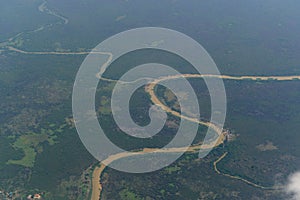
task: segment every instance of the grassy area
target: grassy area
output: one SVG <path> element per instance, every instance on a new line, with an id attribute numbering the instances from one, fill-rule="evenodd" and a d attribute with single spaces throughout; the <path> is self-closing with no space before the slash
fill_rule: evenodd
<path id="1" fill-rule="evenodd" d="M 31 133 L 24 135 L 21 136 L 14 142 L 13 147 L 16 149 L 20 149 L 24 152 L 24 156 L 22 159 L 18 160 L 9 160 L 6 164 L 10 164 L 21 165 L 27 167 L 33 167 L 37 153 L 42 151 L 42 147 L 39 145 L 44 142 L 48 142 L 51 145 L 55 144 L 55 140 L 54 140 L 56 136 L 52 135 L 49 136 L 45 131 L 41 131 L 43 132 L 40 134 L 35 133 Z"/>
<path id="2" fill-rule="evenodd" d="M 166 170 L 168 174 L 173 174 L 171 173 L 176 172 L 182 169 L 180 168 L 182 167 L 177 166 L 171 166 L 164 169 Z"/>

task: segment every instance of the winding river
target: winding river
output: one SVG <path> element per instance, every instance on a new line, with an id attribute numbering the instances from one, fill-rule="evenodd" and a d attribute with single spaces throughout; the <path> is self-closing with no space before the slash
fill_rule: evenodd
<path id="1" fill-rule="evenodd" d="M 181 75 L 162 77 L 150 82 L 145 88 L 145 90 L 150 96 L 152 103 L 160 107 L 164 111 L 177 117 L 185 119 L 213 129 L 219 136 L 217 139 L 209 144 L 203 145 L 200 144 L 186 148 L 187 147 L 163 149 L 147 148 L 134 152 L 126 152 L 113 155 L 110 156 L 94 169 L 92 179 L 92 189 L 91 200 L 99 200 L 101 197 L 102 188 L 101 181 L 101 176 L 107 165 L 119 159 L 131 156 L 142 155 L 157 152 L 162 153 L 185 152 L 197 152 L 201 148 L 212 148 L 223 143 L 225 137 L 223 133 L 223 130 L 216 125 L 209 122 L 201 121 L 198 119 L 182 115 L 178 112 L 167 106 L 159 100 L 155 93 L 155 87 L 159 82 L 172 79 L 187 78 L 202 78 L 206 77 L 211 78 L 215 78 L 227 80 L 236 80 L 240 81 L 244 80 L 259 81 L 266 81 L 270 80 L 279 81 L 285 81 L 300 80 L 300 75 L 288 76 L 241 76 L 219 75 L 203 74 L 205 75 L 197 74 L 183 74 Z M 31 31 L 18 33 L 18 34 L 10 38 L 5 42 L 1 43 L 1 47 L 8 51 L 30 55 L 86 55 L 90 53 L 90 51 L 74 52 L 58 52 L 54 51 L 50 52 L 39 52 L 25 51 L 9 45 L 12 41 L 18 38 L 25 33 L 32 33 L 44 30 L 46 28 L 58 24 L 68 24 L 69 20 L 65 17 L 47 8 L 47 2 L 43 0 L 43 3 L 38 7 L 38 11 L 51 15 L 60 19 L 57 23 L 45 25 L 37 28 Z M 216 173 L 224 176 L 244 182 L 254 187 L 265 189 L 278 189 L 278 188 L 262 186 L 240 177 L 224 173 L 219 170 L 217 166 L 228 154 L 228 151 L 214 162 L 214 169 Z M 107 81 L 115 82 L 116 80 L 105 78 L 100 76 L 106 69 L 111 62 L 113 57 L 113 54 L 109 52 L 91 52 L 91 53 L 109 56 L 107 60 L 100 68 L 99 73 L 95 76 L 101 79 Z M 147 79 L 147 77 L 143 77 L 142 79 Z"/>
<path id="2" fill-rule="evenodd" d="M 188 147 L 162 149 L 150 148 L 145 148 L 139 151 L 131 152 L 125 152 L 116 154 L 110 156 L 101 163 L 100 166 L 95 167 L 92 177 L 92 191 L 91 200 L 99 200 L 101 197 L 102 188 L 101 181 L 101 176 L 107 165 L 119 159 L 124 158 L 131 156 L 142 155 L 153 153 L 164 153 L 187 152 L 197 152 L 200 148 L 205 149 L 209 149 L 218 146 L 223 143 L 225 136 L 222 129 L 220 129 L 217 125 L 210 123 L 212 122 L 201 121 L 198 119 L 182 115 L 178 112 L 170 108 L 163 103 L 158 98 L 155 93 L 155 87 L 159 82 L 173 79 L 186 78 L 217 78 L 227 80 L 236 80 L 240 81 L 244 80 L 259 81 L 267 81 L 271 80 L 276 81 L 287 81 L 300 80 L 300 75 L 286 76 L 232 76 L 228 75 L 192 74 L 181 74 L 181 75 L 161 77 L 157 79 L 150 82 L 145 88 L 145 90 L 150 96 L 152 103 L 160 107 L 164 111 L 177 117 L 185 119 L 213 129 L 219 136 L 215 141 L 213 141 L 209 144 L 204 145 L 200 144 L 194 146 Z M 23 54 L 36 55 L 86 55 L 90 53 L 89 51 L 75 52 L 35 52 L 25 51 L 8 45 L 7 50 Z M 226 177 L 242 181 L 252 186 L 263 189 L 278 189 L 280 188 L 262 186 L 245 179 L 238 176 L 234 176 L 229 174 L 223 173 L 217 168 L 217 164 L 223 160 L 228 154 L 228 151 L 219 158 L 219 159 L 214 162 L 214 168 L 215 172 Z M 95 76 L 105 81 L 115 82 L 119 80 L 117 80 L 100 77 L 100 76 L 106 69 L 111 62 L 113 57 L 112 53 L 108 52 L 91 52 L 95 54 L 107 55 L 108 57 L 107 61 L 100 67 L 99 73 Z M 140 79 L 147 79 L 147 77 L 143 77 L 145 78 Z"/>

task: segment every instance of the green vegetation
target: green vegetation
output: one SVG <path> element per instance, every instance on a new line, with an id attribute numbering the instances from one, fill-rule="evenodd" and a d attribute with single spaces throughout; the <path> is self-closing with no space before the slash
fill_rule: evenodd
<path id="1" fill-rule="evenodd" d="M 82 144 L 72 121 L 71 94 L 76 73 L 85 56 L 47 55 L 31 55 L 8 51 L 7 45 L 30 51 L 85 51 L 92 48 L 109 36 L 132 27 L 149 26 L 168 27 L 185 33 L 201 43 L 213 57 L 222 74 L 239 75 L 296 75 L 300 73 L 298 56 L 299 28 L 289 19 L 299 19 L 299 5 L 278 1 L 271 5 L 266 1 L 255 0 L 242 3 L 237 10 L 235 1 L 220 2 L 215 0 L 209 1 L 161 1 L 159 7 L 153 0 L 145 1 L 89 1 L 73 3 L 71 7 L 65 0 L 48 2 L 46 6 L 55 12 L 67 17 L 70 23 L 64 25 L 61 19 L 37 10 L 42 1 L 24 0 L 0 1 L 0 97 L 0 190 L 18 191 L 24 200 L 27 193 L 44 192 L 44 199 L 64 200 L 69 199 L 87 199 L 90 188 L 88 168 L 96 162 L 86 150 Z M 206 158 L 201 160 L 197 159 L 197 154 L 186 154 L 172 165 L 164 169 L 149 174 L 128 174 L 106 169 L 103 178 L 103 199 L 110 199 L 270 199 L 274 200 L 283 199 L 281 191 L 267 191 L 255 188 L 237 180 L 233 180 L 214 173 L 212 164 L 225 150 L 230 153 L 217 165 L 222 172 L 241 177 L 259 184 L 272 186 L 277 183 L 284 183 L 288 174 L 299 169 L 300 163 L 299 133 L 300 126 L 299 81 L 277 82 L 271 79 L 267 81 L 225 81 L 228 100 L 228 111 L 225 127 L 236 133 L 237 139 L 230 142 L 223 148 L 216 149 Z M 179 119 L 169 115 L 166 125 L 162 131 L 151 139 L 137 139 L 129 136 L 118 129 L 111 115 L 110 104 L 110 97 L 114 84 L 101 81 L 96 96 L 96 106 L 100 123 L 109 138 L 117 145 L 125 149 L 140 149 L 144 147 L 161 147 L 171 141 L 178 129 Z M 159 63 L 168 65 L 182 73 L 194 73 L 194 69 L 187 61 L 170 53 L 150 49 L 131 52 L 113 62 L 104 76 L 117 78 L 133 67 L 145 63 Z M 149 123 L 148 111 L 151 103 L 147 95 L 141 87 L 135 93 L 130 101 L 132 117 L 137 124 L 144 125 Z M 202 118 L 210 119 L 210 97 L 203 80 L 189 79 L 198 97 Z M 162 87 L 156 87 L 157 95 L 168 105 L 180 110 L 173 94 Z M 201 141 L 207 129 L 199 125 L 199 131 L 194 143 Z M 253 16 L 259 19 L 253 21 Z"/>
<path id="2" fill-rule="evenodd" d="M 123 190 L 119 193 L 120 197 L 121 200 L 142 200 L 142 198 L 141 198 L 136 194 L 135 193 L 128 190 L 129 189 L 125 189 Z"/>
<path id="3" fill-rule="evenodd" d="M 46 142 L 47 142 L 51 145 L 54 145 L 56 136 L 55 135 L 49 136 L 48 134 L 44 133 L 45 131 L 43 128 L 41 134 L 31 133 L 24 135 L 21 136 L 14 142 L 13 147 L 16 149 L 20 149 L 24 152 L 24 156 L 22 159 L 18 160 L 10 160 L 6 163 L 8 164 L 12 164 L 21 165 L 25 167 L 33 167 L 37 153 L 41 153 L 42 151 L 41 143 Z"/>
<path id="4" fill-rule="evenodd" d="M 173 166 L 175 167 L 168 167 L 164 169 L 166 170 L 168 174 L 172 174 L 173 172 L 177 172 L 181 170 L 182 169 L 178 166 Z"/>

